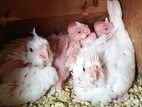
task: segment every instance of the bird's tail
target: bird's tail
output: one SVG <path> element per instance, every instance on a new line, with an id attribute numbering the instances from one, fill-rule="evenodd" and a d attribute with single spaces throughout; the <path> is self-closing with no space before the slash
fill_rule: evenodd
<path id="1" fill-rule="evenodd" d="M 118 0 L 107 0 L 107 10 L 109 14 L 109 18 L 112 23 L 113 21 L 113 23 L 115 27 L 120 26 L 122 26 L 120 27 L 124 26 L 122 18 L 122 12 L 120 4 Z"/>
<path id="2" fill-rule="evenodd" d="M 107 9 L 110 17 L 113 16 L 122 17 L 122 12 L 120 4 L 118 0 L 107 0 Z"/>

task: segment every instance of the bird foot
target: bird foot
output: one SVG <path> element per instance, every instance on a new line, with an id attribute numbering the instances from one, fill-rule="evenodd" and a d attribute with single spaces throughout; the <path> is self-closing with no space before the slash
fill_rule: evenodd
<path id="1" fill-rule="evenodd" d="M 60 93 L 62 88 L 61 89 L 61 85 L 62 83 L 58 81 L 57 82 L 57 83 L 51 87 L 50 93 L 52 94 L 56 93 Z"/>
<path id="2" fill-rule="evenodd" d="M 117 97 L 117 103 L 120 104 L 121 102 L 125 102 L 123 101 L 130 95 L 128 93 L 124 93 L 123 95 Z"/>
<path id="3" fill-rule="evenodd" d="M 61 92 L 61 87 L 58 87 L 54 85 L 54 87 L 53 85 L 50 91 L 50 94 L 59 93 Z"/>

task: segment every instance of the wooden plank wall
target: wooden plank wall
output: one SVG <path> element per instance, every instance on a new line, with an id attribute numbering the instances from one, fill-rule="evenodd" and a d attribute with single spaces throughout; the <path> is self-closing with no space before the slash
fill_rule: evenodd
<path id="1" fill-rule="evenodd" d="M 139 77 L 142 78 L 142 12 L 141 14 L 142 10 L 142 0 L 121 0 L 121 2 L 123 9 L 123 17 L 125 22 L 126 28 L 127 28 L 129 33 L 130 33 L 131 38 L 132 38 L 136 53 L 137 69 L 139 73 Z M 142 80 L 140 82 L 142 85 Z"/>
<path id="2" fill-rule="evenodd" d="M 87 11 L 85 11 L 81 8 L 83 7 L 86 0 L 55 0 L 57 1 L 49 0 L 11 0 L 0 0 L 0 29 L 4 28 L 3 29 L 0 34 L 0 42 L 2 43 L 6 41 L 7 40 L 15 38 L 19 36 L 22 37 L 26 35 L 30 32 L 34 26 L 37 28 L 37 32 L 41 35 L 45 35 L 47 33 L 51 34 L 49 33 L 59 32 L 65 30 L 66 30 L 68 24 L 73 21 L 80 21 L 89 24 L 93 24 L 96 20 L 100 20 L 105 18 L 107 14 L 106 9 L 106 0 L 99 0 L 98 2 L 98 6 L 94 8 Z M 87 0 L 87 5 L 90 5 L 92 0 Z M 6 16 L 7 17 L 3 17 L 2 15 Z"/>
<path id="3" fill-rule="evenodd" d="M 86 11 L 82 10 L 82 7 L 86 1 L 89 3 L 92 0 L 42 0 L 0 0 L 0 42 L 3 43 L 7 40 L 16 37 L 23 36 L 30 32 L 33 26 L 36 26 L 39 34 L 44 35 L 47 33 L 59 32 L 65 30 L 66 30 L 67 25 L 72 21 L 76 20 L 87 23 L 87 24 L 91 24 L 96 20 L 100 20 L 104 19 L 107 15 L 106 8 L 106 0 L 98 0 L 98 6 L 96 7 L 92 10 L 88 11 L 88 14 L 86 14 Z M 122 5 L 124 22 L 128 31 L 129 32 L 134 44 L 136 53 L 137 65 L 138 71 L 142 78 L 142 20 L 142 14 L 141 16 L 142 8 L 142 0 L 120 0 L 120 1 Z M 8 16 L 6 19 L 1 16 L 3 15 Z M 4 23 L 8 21 L 13 21 L 13 20 L 16 22 L 12 22 Z"/>
<path id="4" fill-rule="evenodd" d="M 88 4 L 90 4 L 92 0 L 5 0 L 0 0 L 0 13 L 9 10 L 9 11 L 10 16 L 13 16 L 17 18 L 24 19 L 29 19 L 45 17 L 58 16 L 72 15 L 77 14 L 81 14 L 85 11 L 82 10 L 82 6 L 84 5 L 85 1 L 87 1 Z M 101 12 L 106 9 L 106 0 L 98 0 L 98 5 L 92 13 L 99 12 Z"/>

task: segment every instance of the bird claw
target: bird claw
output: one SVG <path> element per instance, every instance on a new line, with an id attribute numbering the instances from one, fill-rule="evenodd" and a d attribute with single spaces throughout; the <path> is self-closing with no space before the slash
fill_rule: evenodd
<path id="1" fill-rule="evenodd" d="M 54 86 L 52 86 L 50 90 L 50 94 L 52 94 L 56 93 L 56 90 Z"/>
<path id="2" fill-rule="evenodd" d="M 53 85 L 50 91 L 50 94 L 60 93 L 61 92 L 61 88 L 54 86 Z"/>
<path id="3" fill-rule="evenodd" d="M 121 102 L 125 102 L 123 101 L 130 95 L 128 93 L 124 93 L 122 96 L 118 96 L 117 99 L 117 103 L 120 104 Z"/>
<path id="4" fill-rule="evenodd" d="M 60 93 L 61 91 L 61 86 L 53 85 L 51 88 L 50 93 L 52 94 L 56 93 Z"/>

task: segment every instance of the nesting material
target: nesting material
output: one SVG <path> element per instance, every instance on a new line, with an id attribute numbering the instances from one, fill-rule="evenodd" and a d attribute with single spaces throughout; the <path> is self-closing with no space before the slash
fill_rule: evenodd
<path id="1" fill-rule="evenodd" d="M 142 107 L 142 85 L 141 87 L 138 83 L 138 80 L 135 81 L 130 89 L 129 88 L 128 94 L 129 94 L 126 98 L 123 103 L 118 104 L 116 100 L 113 100 L 113 102 L 106 106 L 101 104 L 98 105 L 90 103 L 91 102 L 85 102 L 80 100 L 74 95 L 73 90 L 72 83 L 72 79 L 70 79 L 64 86 L 61 92 L 62 93 L 56 94 L 58 93 L 51 95 L 52 94 L 47 94 L 35 102 L 33 103 L 22 105 L 18 107 Z"/>

